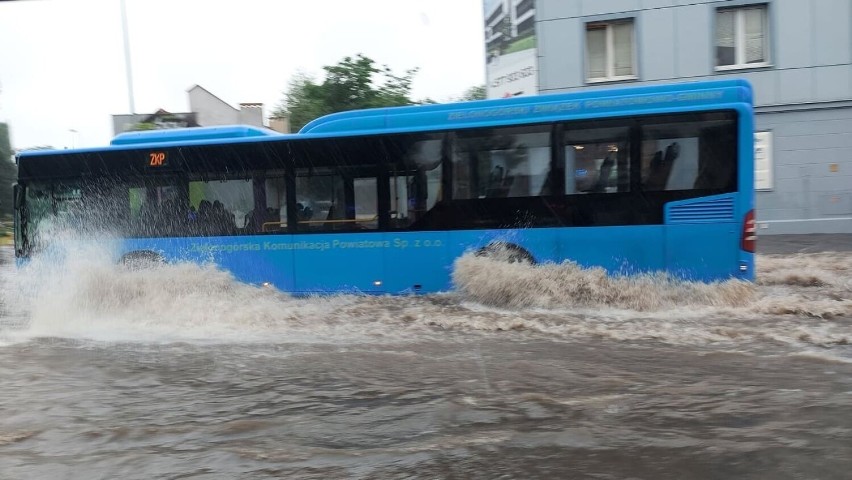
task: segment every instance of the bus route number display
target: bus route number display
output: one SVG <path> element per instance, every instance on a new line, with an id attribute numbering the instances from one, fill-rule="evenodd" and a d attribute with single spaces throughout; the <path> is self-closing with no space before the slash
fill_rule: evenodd
<path id="1" fill-rule="evenodd" d="M 164 167 L 168 165 L 168 157 L 165 151 L 159 151 L 155 152 L 148 152 L 148 162 L 147 166 L 151 168 L 155 168 Z"/>

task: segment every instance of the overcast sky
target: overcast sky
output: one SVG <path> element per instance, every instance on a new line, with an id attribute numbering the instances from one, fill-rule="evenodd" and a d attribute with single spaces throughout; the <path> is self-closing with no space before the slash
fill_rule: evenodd
<path id="1" fill-rule="evenodd" d="M 413 86 L 413 97 L 445 101 L 462 94 L 469 87 L 484 83 L 483 0 L 126 0 L 135 108 L 138 114 L 163 109 L 176 112 L 189 111 L 187 90 L 197 83 L 233 106 L 243 102 L 263 102 L 267 115 L 279 102 L 291 76 L 300 71 L 320 77 L 324 65 L 334 64 L 344 57 L 362 53 L 400 74 L 409 68 L 419 67 Z M 112 135 L 111 114 L 130 113 L 121 22 L 120 0 L 20 0 L 0 3 L 0 121 L 10 123 L 13 149 L 49 145 L 57 148 L 106 145 Z"/>

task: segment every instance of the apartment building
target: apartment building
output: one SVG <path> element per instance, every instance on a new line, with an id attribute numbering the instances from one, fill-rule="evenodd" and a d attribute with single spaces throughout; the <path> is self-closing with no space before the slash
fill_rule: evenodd
<path id="1" fill-rule="evenodd" d="M 852 33 L 852 0 L 537 0 L 535 5 L 536 91 L 540 94 L 643 84 L 734 78 L 745 78 L 754 86 L 756 121 L 756 197 L 760 234 L 789 233 L 852 233 Z"/>

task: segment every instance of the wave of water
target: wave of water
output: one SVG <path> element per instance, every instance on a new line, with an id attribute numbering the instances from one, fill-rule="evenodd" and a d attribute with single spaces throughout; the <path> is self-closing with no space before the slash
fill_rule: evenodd
<path id="1" fill-rule="evenodd" d="M 572 262 L 533 266 L 468 255 L 456 260 L 453 275 L 454 284 L 467 300 L 505 312 L 524 312 L 514 316 L 514 323 L 497 328 L 530 329 L 553 335 L 597 337 L 616 340 L 655 340 L 673 344 L 791 345 L 841 349 L 840 362 L 852 360 L 852 350 L 846 348 L 852 341 L 852 253 L 827 253 L 759 256 L 756 283 L 734 280 L 709 283 L 681 281 L 661 273 L 630 277 L 610 276 L 601 268 L 582 268 Z M 488 324 L 479 322 L 480 329 Z"/>
<path id="2" fill-rule="evenodd" d="M 683 281 L 661 273 L 633 276 L 610 276 L 601 268 L 583 268 L 572 262 L 534 266 L 518 263 L 510 263 L 485 257 L 466 255 L 456 260 L 453 275 L 454 284 L 470 298 L 483 304 L 511 308 L 615 308 L 646 312 L 687 308 L 696 308 L 703 314 L 710 308 L 774 314 L 801 314 L 821 318 L 852 317 L 852 253 L 820 253 L 787 255 L 758 255 L 756 283 L 734 280 L 709 283 Z"/>
<path id="3" fill-rule="evenodd" d="M 362 337 L 374 340 L 384 333 L 384 326 L 373 329 L 374 320 L 362 317 L 360 322 L 349 321 L 352 312 L 362 311 L 361 298 L 356 296 L 341 296 L 294 298 L 274 289 L 240 283 L 229 273 L 214 266 L 191 263 L 166 264 L 140 269 L 118 265 L 97 251 L 78 250 L 68 255 L 57 265 L 57 258 L 37 258 L 15 272 L 8 272 L 5 281 L 9 286 L 3 294 L 7 327 L 0 332 L 9 341 L 48 337 L 93 339 L 102 341 L 197 342 L 292 342 L 296 343 L 331 342 L 338 340 L 357 341 Z"/>
<path id="4" fill-rule="evenodd" d="M 845 347 L 852 341 L 852 253 L 832 253 L 758 256 L 757 283 L 730 280 L 711 284 L 680 281 L 662 274 L 633 277 L 614 277 L 597 268 L 582 268 L 573 263 L 533 265 L 506 262 L 468 254 L 456 260 L 452 276 L 457 290 L 446 294 L 399 297 L 341 295 L 297 299 L 272 289 L 245 285 L 212 265 L 176 264 L 141 270 L 127 269 L 94 252 L 79 251 L 67 256 L 59 265 L 56 259 L 38 259 L 16 272 L 7 271 L 4 305 L 8 312 L 5 329 L 0 323 L 0 341 L 14 342 L 35 338 L 79 338 L 106 341 L 344 343 L 420 340 L 449 330 L 463 332 L 520 331 L 565 340 L 588 337 L 620 341 L 649 341 L 691 345 L 723 344 L 746 351 L 754 346 L 804 346 L 822 349 L 840 349 L 842 361 L 851 356 Z"/>
<path id="5" fill-rule="evenodd" d="M 483 304 L 511 308 L 582 308 L 601 307 L 627 309 L 643 312 L 686 306 L 725 306 L 736 307 L 745 305 L 754 297 L 755 289 L 753 283 L 735 280 L 710 284 L 680 281 L 662 273 L 633 276 L 611 276 L 602 268 L 584 268 L 570 261 L 559 264 L 545 264 L 536 266 L 520 263 L 511 263 L 481 256 L 465 255 L 456 260 L 453 275 L 453 283 L 468 297 Z"/>

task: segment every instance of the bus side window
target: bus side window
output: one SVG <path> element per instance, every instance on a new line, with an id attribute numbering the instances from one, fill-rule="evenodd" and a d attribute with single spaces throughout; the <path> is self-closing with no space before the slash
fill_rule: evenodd
<path id="1" fill-rule="evenodd" d="M 728 191 L 736 191 L 737 173 L 737 135 L 735 123 L 731 121 L 727 125 L 709 126 L 703 129 L 699 136 L 699 159 L 698 174 L 693 185 L 694 189 L 722 189 Z"/>
<path id="2" fill-rule="evenodd" d="M 297 171 L 296 188 L 298 223 L 297 230 L 314 232 L 331 231 L 372 230 L 378 228 L 377 177 L 367 176 L 365 172 L 359 173 L 352 171 L 345 175 L 330 169 L 303 169 Z"/>
<path id="3" fill-rule="evenodd" d="M 355 229 L 372 230 L 378 228 L 377 178 L 373 177 L 361 177 L 352 179 L 353 187 L 353 212 L 351 216 Z"/>
<path id="4" fill-rule="evenodd" d="M 642 143 L 642 188 L 646 191 L 706 189 L 731 189 L 735 187 L 736 155 L 736 140 L 735 122 L 728 119 L 707 118 L 701 121 L 650 124 L 643 126 Z"/>
<path id="5" fill-rule="evenodd" d="M 588 193 L 609 193 L 630 191 L 629 127 L 595 128 L 577 129 L 568 124 L 563 144 L 565 152 L 565 194 Z"/>
<path id="6" fill-rule="evenodd" d="M 189 182 L 189 194 L 190 204 L 189 211 L 184 214 L 192 221 L 194 231 L 201 235 L 233 235 L 245 231 L 248 215 L 254 208 L 254 190 L 253 183 L 250 178 L 237 178 L 237 179 L 202 181 L 195 181 Z"/>
<path id="7" fill-rule="evenodd" d="M 265 178 L 259 178 L 254 181 L 255 199 L 254 209 L 247 214 L 246 223 L 250 232 L 259 233 L 281 232 L 287 229 L 288 225 L 286 194 L 286 180 L 283 171 L 268 171 Z"/>
<path id="8" fill-rule="evenodd" d="M 414 141 L 401 141 L 394 146 L 399 155 L 393 158 L 389 177 L 390 205 L 390 224 L 392 228 L 405 228 L 423 218 L 436 204 L 441 197 L 442 155 L 443 138 L 438 137 Z"/>
<path id="9" fill-rule="evenodd" d="M 343 177 L 329 168 L 319 168 L 315 169 L 297 169 L 296 188 L 296 196 L 297 228 L 301 231 L 318 231 L 343 229 L 346 218 L 346 192 Z"/>
<path id="10" fill-rule="evenodd" d="M 460 199 L 522 197 L 533 197 L 548 193 L 545 184 L 550 172 L 550 125 L 542 126 L 502 128 L 483 130 L 476 130 L 459 137 L 453 157 L 453 199 Z"/>

